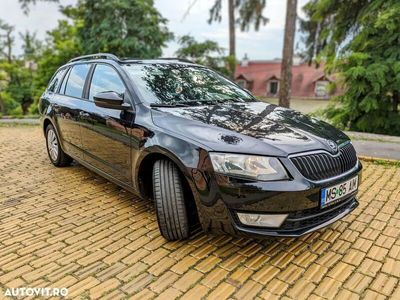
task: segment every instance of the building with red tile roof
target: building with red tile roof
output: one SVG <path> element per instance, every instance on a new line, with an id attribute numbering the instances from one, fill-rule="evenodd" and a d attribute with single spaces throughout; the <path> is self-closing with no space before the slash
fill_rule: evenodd
<path id="1" fill-rule="evenodd" d="M 279 93 L 279 88 L 281 76 L 281 59 L 269 60 L 255 60 L 251 61 L 245 56 L 241 63 L 237 65 L 235 75 L 235 81 L 241 86 L 247 89 L 257 96 L 278 97 Z M 294 58 L 292 70 L 292 97 L 299 98 L 307 98 L 328 99 L 333 95 L 337 94 L 341 91 L 337 90 L 332 94 L 329 93 L 328 85 L 335 80 L 335 77 L 325 74 L 323 64 L 318 68 L 303 62 L 298 58 Z"/>

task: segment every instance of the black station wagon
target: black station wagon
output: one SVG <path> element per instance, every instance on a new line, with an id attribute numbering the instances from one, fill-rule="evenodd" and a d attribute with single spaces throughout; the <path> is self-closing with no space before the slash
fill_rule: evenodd
<path id="1" fill-rule="evenodd" d="M 356 195 L 362 167 L 351 142 L 345 134 L 326 123 L 304 115 L 296 111 L 259 101 L 248 92 L 223 76 L 203 66 L 177 59 L 158 59 L 152 60 L 120 59 L 114 55 L 102 53 L 75 58 L 57 70 L 42 97 L 39 105 L 49 158 L 56 167 L 68 166 L 74 160 L 138 196 L 155 201 L 156 214 L 161 234 L 168 240 L 186 239 L 200 224 L 203 230 L 255 236 L 277 236 L 296 237 L 319 229 L 344 217 L 357 207 Z"/>

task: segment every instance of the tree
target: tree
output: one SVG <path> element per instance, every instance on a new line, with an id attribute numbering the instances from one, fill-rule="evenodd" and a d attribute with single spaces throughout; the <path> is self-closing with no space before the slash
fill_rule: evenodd
<path id="1" fill-rule="evenodd" d="M 161 16 L 156 9 L 152 0 L 80 0 L 76 7 L 67 7 L 64 11 L 65 14 L 73 19 L 76 25 L 80 25 L 77 32 L 82 44 L 83 53 L 110 52 L 122 57 L 150 58 L 159 57 L 162 53 L 162 48 L 165 44 L 172 36 L 166 26 L 167 20 Z"/>
<path id="2" fill-rule="evenodd" d="M 0 35 L 0 48 L 2 56 L 0 60 L 0 79 L 1 83 L 0 98 L 0 108 L 3 113 L 14 113 L 19 114 L 26 113 L 30 105 L 33 101 L 33 73 L 25 67 L 25 61 L 15 58 L 12 53 L 14 42 L 13 30 L 14 30 L 13 26 L 0 22 L 0 28 L 4 33 Z"/>
<path id="3" fill-rule="evenodd" d="M 77 25 L 66 20 L 60 20 L 56 28 L 48 32 L 48 36 L 46 40 L 46 44 L 43 50 L 43 53 L 38 60 L 38 76 L 37 86 L 45 87 L 56 70 L 62 65 L 68 62 L 72 58 L 81 55 L 82 51 L 82 47 L 81 42 L 77 34 L 78 29 Z"/>
<path id="4" fill-rule="evenodd" d="M 229 56 L 236 58 L 236 42 L 235 23 L 235 15 L 234 0 L 228 0 L 228 4 L 229 32 Z M 210 13 L 212 16 L 212 11 Z"/>
<path id="5" fill-rule="evenodd" d="M 102 52 L 111 52 L 122 57 L 150 58 L 159 57 L 162 53 L 162 49 L 167 41 L 173 37 L 172 33 L 168 31 L 166 26 L 167 20 L 163 18 L 154 6 L 154 0 L 78 0 L 77 4 L 73 6 L 72 5 L 62 8 L 62 13 L 72 19 L 78 30 L 77 34 L 81 41 L 83 54 Z M 28 11 L 30 4 L 35 4 L 39 1 L 59 2 L 59 0 L 19 0 L 22 8 Z"/>
<path id="6" fill-rule="evenodd" d="M 203 42 L 197 42 L 192 36 L 188 35 L 184 35 L 178 39 L 178 43 L 180 44 L 180 48 L 175 53 L 178 58 L 188 59 L 196 63 L 207 66 L 220 72 L 225 74 L 229 74 L 227 68 L 225 67 L 226 63 L 226 57 L 224 57 L 224 49 L 219 46 L 217 42 L 210 40 L 206 40 Z"/>
<path id="7" fill-rule="evenodd" d="M 266 5 L 266 0 L 228 0 L 229 35 L 229 52 L 230 60 L 236 60 L 236 38 L 235 27 L 237 22 L 240 26 L 241 31 L 248 31 L 251 25 L 254 25 L 254 29 L 258 31 L 261 24 L 265 25 L 269 20 L 263 16 L 263 11 Z M 221 22 L 222 18 L 221 11 L 222 13 L 222 0 L 215 0 L 214 4 L 210 10 L 210 16 L 209 21 L 210 25 L 213 21 Z M 237 19 L 235 16 L 237 10 L 239 16 Z M 234 69 L 230 71 L 233 77 L 234 72 Z"/>
<path id="8" fill-rule="evenodd" d="M 290 106 L 291 85 L 292 81 L 292 72 L 293 58 L 294 44 L 296 29 L 297 7 L 297 0 L 287 0 L 286 14 L 286 18 L 284 34 L 284 42 L 282 59 L 281 70 L 281 81 L 279 95 L 279 105 L 285 107 L 289 108 Z"/>
<path id="9" fill-rule="evenodd" d="M 6 58 L 9 63 L 11 63 L 12 59 L 12 52 L 15 40 L 14 36 L 13 35 L 14 27 L 0 20 L 0 47 L 1 55 Z"/>
<path id="10" fill-rule="evenodd" d="M 58 68 L 74 57 L 85 54 L 99 52 L 111 52 L 123 57 L 151 58 L 160 56 L 162 48 L 172 36 L 166 26 L 166 21 L 155 8 L 153 0 L 78 0 L 77 4 L 63 7 L 59 10 L 68 20 L 60 20 L 57 28 L 49 32 L 46 41 L 41 48 L 34 34 L 26 33 L 20 35 L 24 43 L 24 59 L 33 59 L 37 61 L 38 69 L 34 73 L 30 69 L 31 78 L 24 81 L 19 81 L 26 73 L 15 73 L 13 68 L 7 65 L 8 71 L 14 73 L 6 77 L 16 79 L 16 82 L 33 82 L 31 90 L 33 97 L 29 98 L 25 92 L 28 87 L 21 87 L 19 99 L 24 99 L 22 108 L 26 113 L 26 103 L 35 99 L 30 111 L 37 114 L 37 102 L 51 77 Z M 29 5 L 33 5 L 40 1 L 59 2 L 58 0 L 19 0 L 23 9 L 28 13 Z M 15 91 L 15 86 L 7 85 Z M 33 51 L 40 48 L 40 53 Z M 22 62 L 18 61 L 19 65 L 23 66 Z M 22 67 L 21 72 L 27 70 Z"/>
<path id="11" fill-rule="evenodd" d="M 20 4 L 23 11 L 27 14 L 29 11 L 29 5 L 35 5 L 38 1 L 49 2 L 59 2 L 59 0 L 18 0 Z"/>
<path id="12" fill-rule="evenodd" d="M 52 76 L 59 67 L 66 63 L 72 58 L 81 55 L 82 49 L 81 41 L 77 33 L 78 29 L 78 25 L 75 24 L 66 20 L 60 20 L 56 28 L 48 32 L 48 36 L 44 47 L 40 56 L 37 60 L 38 67 L 34 81 L 35 92 L 33 104 L 30 109 L 30 113 L 38 113 L 37 105 L 40 95 L 46 87 Z"/>
<path id="13" fill-rule="evenodd" d="M 266 5 L 266 0 L 227 0 L 228 2 L 229 33 L 230 39 L 229 55 L 236 57 L 235 56 L 235 27 L 236 23 L 238 23 L 242 31 L 248 31 L 253 24 L 254 28 L 257 32 L 261 24 L 264 25 L 268 22 L 267 18 L 263 16 L 263 11 Z M 214 4 L 210 10 L 210 14 L 209 23 L 216 21 L 221 23 L 222 17 L 222 0 L 215 0 Z M 237 11 L 239 15 L 237 19 L 235 16 Z"/>
<path id="14" fill-rule="evenodd" d="M 27 114 L 29 106 L 33 103 L 34 88 L 33 81 L 33 73 L 28 69 L 24 65 L 24 61 L 20 60 L 16 60 L 11 63 L 5 62 L 0 65 L 0 69 L 4 70 L 7 74 L 7 85 L 4 91 L 8 98 L 12 99 L 19 104 L 20 108 L 20 114 Z"/>
<path id="15" fill-rule="evenodd" d="M 4 114 L 14 109 L 19 107 L 19 104 L 10 96 L 8 88 L 12 79 L 7 69 L 8 67 L 12 66 L 13 58 L 12 54 L 14 43 L 14 37 L 13 35 L 14 27 L 0 20 L 0 113 Z"/>
<path id="16" fill-rule="evenodd" d="M 400 135 L 399 95 L 400 91 L 400 4 L 397 0 L 327 1 L 315 0 L 304 6 L 308 18 L 302 22 L 302 29 L 305 34 L 305 53 L 309 59 L 326 60 L 329 72 L 338 72 L 345 90 L 344 94 L 336 98 L 334 103 L 325 111 L 325 115 L 337 125 L 353 130 L 395 134 Z"/>
<path id="17" fill-rule="evenodd" d="M 29 31 L 25 31 L 25 33 L 19 33 L 20 38 L 23 42 L 22 47 L 24 53 L 23 55 L 25 60 L 32 60 L 38 56 L 40 51 L 42 47 L 42 42 L 37 39 L 36 34 L 37 33 L 30 33 Z"/>

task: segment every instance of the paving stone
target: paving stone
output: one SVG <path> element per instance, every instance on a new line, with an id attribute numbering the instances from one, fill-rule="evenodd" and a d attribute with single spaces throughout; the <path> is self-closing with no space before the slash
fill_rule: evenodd
<path id="1" fill-rule="evenodd" d="M 42 130 L 38 127 L 24 127 L 6 128 L 0 127 L 0 167 L 2 178 L 0 185 L 0 282 L 4 287 L 39 286 L 69 287 L 69 298 L 84 299 L 88 298 L 108 300 L 115 299 L 258 299 L 400 299 L 400 212 L 397 207 L 400 199 L 400 168 L 364 162 L 363 179 L 360 186 L 359 207 L 350 215 L 327 228 L 296 239 L 255 240 L 228 236 L 198 233 L 187 241 L 168 242 L 159 234 L 153 203 L 142 200 L 77 164 L 67 168 L 55 168 L 48 161 Z"/>

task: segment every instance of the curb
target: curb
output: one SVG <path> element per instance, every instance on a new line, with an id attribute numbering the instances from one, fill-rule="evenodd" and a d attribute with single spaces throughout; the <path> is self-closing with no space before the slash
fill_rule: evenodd
<path id="1" fill-rule="evenodd" d="M 27 119 L 29 120 L 19 119 L 0 119 L 0 126 L 3 125 L 11 125 L 9 126 L 18 125 L 30 125 L 35 126 L 33 125 L 38 125 L 40 124 L 40 120 L 35 120 Z"/>

